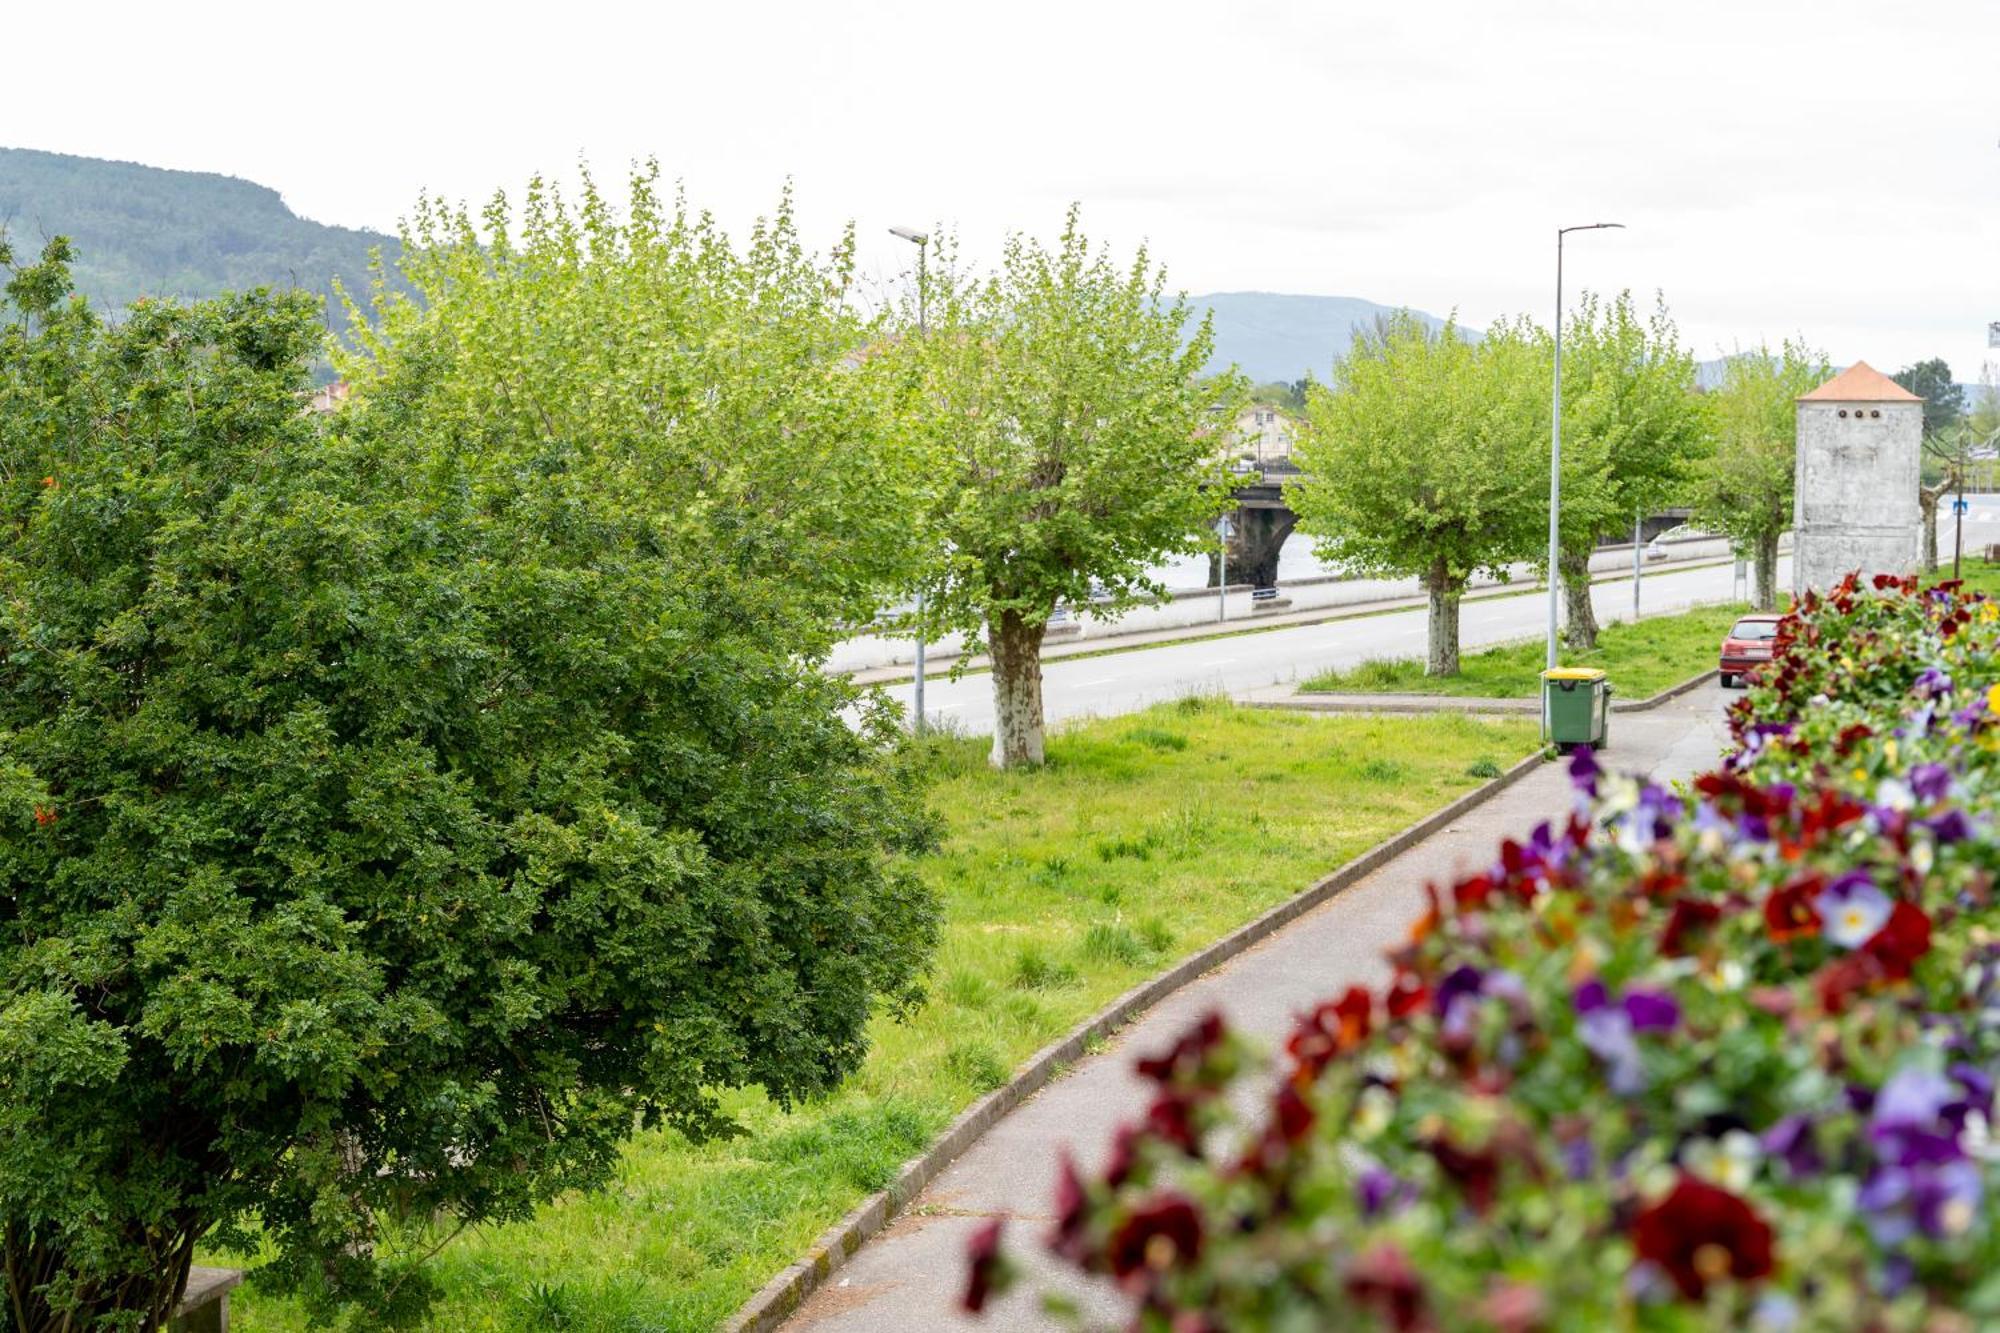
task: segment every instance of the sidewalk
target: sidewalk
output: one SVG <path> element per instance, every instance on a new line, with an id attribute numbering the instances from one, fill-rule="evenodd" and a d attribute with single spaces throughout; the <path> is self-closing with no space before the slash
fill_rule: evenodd
<path id="1" fill-rule="evenodd" d="M 1113 632 L 1045 642 L 1042 652 L 1042 662 L 1162 644 L 1229 637 L 1282 628 L 1310 625 L 1428 607 L 1427 597 L 1420 595 L 1286 612 L 1276 612 L 1228 621 L 1128 633 Z M 913 680 L 915 670 L 907 663 L 848 672 L 848 678 L 859 685 L 890 684 Z M 1527 595 L 1544 595 L 1545 585 L 1538 582 L 1489 587 L 1464 594 L 1460 604 Z M 1698 557 L 1686 560 L 1651 563 L 1644 569 L 1648 576 L 1677 573 L 1729 564 L 1728 560 Z M 929 668 L 932 675 L 942 675 L 956 665 L 958 657 L 932 657 Z M 983 652 L 971 656 L 967 670 L 986 670 L 991 664 Z M 1593 577 L 1592 584 L 1629 581 L 1629 572 Z"/>
<path id="2" fill-rule="evenodd" d="M 1107 1050 L 1087 1059 L 998 1124 L 937 1178 L 895 1222 L 851 1257 L 784 1327 L 821 1333 L 927 1333 L 931 1330 L 1052 1333 L 1061 1328 L 1040 1310 L 1040 1293 L 1059 1288 L 1077 1300 L 1087 1320 L 1119 1322 L 1123 1307 L 1111 1289 L 1054 1265 L 1041 1249 L 1059 1147 L 1070 1144 L 1086 1172 L 1100 1166 L 1116 1125 L 1143 1112 L 1150 1087 L 1130 1071 L 1135 1056 L 1163 1048 L 1211 1008 L 1273 1050 L 1280 1046 L 1296 1013 L 1356 982 L 1378 983 L 1387 977 L 1381 954 L 1402 939 L 1421 909 L 1422 888 L 1490 863 L 1500 840 L 1567 811 L 1571 797 L 1563 764 L 1542 767 L 1444 831 L 1418 844 L 1273 936 L 1161 1002 L 1120 1034 Z M 1723 711 L 1729 697 L 1713 684 L 1621 721 L 1605 758 L 1607 766 L 1648 772 L 1660 780 L 1683 779 L 1713 767 L 1726 740 Z M 1019 1288 L 976 1321 L 958 1312 L 966 1240 L 985 1218 L 1008 1215 L 1007 1247 L 1030 1270 Z"/>

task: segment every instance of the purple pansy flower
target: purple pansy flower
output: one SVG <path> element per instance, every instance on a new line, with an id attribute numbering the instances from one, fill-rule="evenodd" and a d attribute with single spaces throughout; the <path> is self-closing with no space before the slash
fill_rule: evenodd
<path id="1" fill-rule="evenodd" d="M 1663 992 L 1634 989 L 1625 994 L 1622 1004 L 1626 1016 L 1635 1032 L 1661 1032 L 1670 1031 L 1679 1025 L 1681 1012 L 1677 1002 L 1672 995 Z"/>
<path id="2" fill-rule="evenodd" d="M 1849 871 L 1829 883 L 1818 896 L 1816 906 L 1824 925 L 1825 936 L 1839 946 L 1851 950 L 1859 947 L 1875 935 L 1887 921 L 1894 904 L 1873 882 L 1868 871 Z"/>
<path id="3" fill-rule="evenodd" d="M 1598 780 L 1602 771 L 1596 760 L 1592 747 L 1584 745 L 1574 749 L 1569 767 L 1569 776 L 1572 784 L 1579 793 L 1593 797 L 1597 796 Z"/>
<path id="4" fill-rule="evenodd" d="M 1795 1179 L 1813 1176 L 1823 1169 L 1824 1163 L 1817 1147 L 1813 1121 L 1804 1114 L 1794 1114 L 1782 1118 L 1762 1135 L 1762 1146 L 1768 1155 L 1785 1163 L 1788 1170 Z"/>
<path id="5" fill-rule="evenodd" d="M 1932 698 L 1951 692 L 1953 688 L 1953 682 L 1950 676 L 1940 668 L 1934 665 L 1928 667 L 1918 675 L 1912 686 L 1912 692 L 1921 698 Z"/>
<path id="6" fill-rule="evenodd" d="M 1951 782 L 1951 772 L 1944 764 L 1928 761 L 1911 769 L 1909 780 L 1911 790 L 1917 798 L 1926 802 L 1933 802 L 1943 799 L 1948 792 Z"/>

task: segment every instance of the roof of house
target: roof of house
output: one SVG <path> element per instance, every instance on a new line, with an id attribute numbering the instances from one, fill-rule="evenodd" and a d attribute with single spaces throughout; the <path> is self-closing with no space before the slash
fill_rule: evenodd
<path id="1" fill-rule="evenodd" d="M 1800 397 L 1799 401 L 1922 402 L 1921 398 L 1862 361 L 1858 361 L 1828 381 Z"/>

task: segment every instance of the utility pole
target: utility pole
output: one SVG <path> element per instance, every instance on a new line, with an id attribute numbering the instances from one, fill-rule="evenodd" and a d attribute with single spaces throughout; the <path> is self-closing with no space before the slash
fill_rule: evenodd
<path id="1" fill-rule="evenodd" d="M 913 692 L 914 732 L 919 735 L 926 731 L 925 690 L 927 634 L 925 620 L 925 595 L 920 583 L 915 600 L 916 641 L 914 659 L 914 687 Z M 891 234 L 918 246 L 918 332 L 920 341 L 927 339 L 926 300 L 926 263 L 928 234 L 901 227 L 891 227 Z"/>
<path id="2" fill-rule="evenodd" d="M 1634 578 L 1633 601 L 1633 619 L 1635 623 L 1640 617 L 1641 597 L 1642 561 L 1641 547 L 1642 527 L 1641 508 L 1635 505 L 1635 512 L 1633 534 L 1633 558 Z"/>
<path id="3" fill-rule="evenodd" d="M 1215 528 L 1219 542 L 1218 623 L 1226 623 L 1227 571 L 1227 551 L 1229 540 L 1235 533 L 1235 526 L 1226 514 L 1217 518 Z"/>
<path id="4" fill-rule="evenodd" d="M 1623 223 L 1595 223 L 1557 229 L 1556 300 L 1555 306 L 1552 441 L 1547 579 L 1549 595 L 1546 657 L 1546 668 L 1553 670 L 1558 666 L 1558 633 L 1560 598 L 1559 566 L 1560 546 L 1560 478 L 1562 415 L 1561 349 L 1563 239 L 1568 232 L 1599 229 L 1623 229 Z"/>

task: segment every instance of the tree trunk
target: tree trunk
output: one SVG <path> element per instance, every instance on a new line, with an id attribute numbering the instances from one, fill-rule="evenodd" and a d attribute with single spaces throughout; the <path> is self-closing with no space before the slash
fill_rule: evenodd
<path id="1" fill-rule="evenodd" d="M 1452 576 L 1445 562 L 1439 559 L 1426 576 L 1425 583 L 1429 595 L 1427 676 L 1456 676 L 1460 669 L 1459 630 L 1460 599 L 1465 579 Z"/>
<path id="2" fill-rule="evenodd" d="M 1004 769 L 1040 766 L 1044 761 L 1044 721 L 1040 656 L 1044 623 L 1029 623 L 1018 611 L 1008 610 L 989 623 L 988 643 L 995 704 L 995 729 L 991 757 L 992 766 Z"/>
<path id="3" fill-rule="evenodd" d="M 1588 567 L 1589 552 L 1563 552 L 1558 556 L 1566 613 L 1566 642 L 1571 650 L 1579 652 L 1595 650 L 1599 627 L 1595 618 Z"/>
<path id="4" fill-rule="evenodd" d="M 67 1333 L 125 1320 L 148 1331 L 162 1327 L 185 1290 L 196 1242 L 192 1226 L 172 1236 L 151 1236 L 154 1263 L 134 1262 L 139 1270 L 121 1277 L 85 1276 L 52 1303 L 49 1286 L 60 1288 L 77 1277 L 65 1253 L 28 1239 L 11 1226 L 4 1242 L 4 1307 L 0 1307 L 0 1329 L 10 1333 Z"/>
<path id="5" fill-rule="evenodd" d="M 1919 498 L 1922 515 L 1923 555 L 1925 573 L 1936 573 L 1939 567 L 1937 521 L 1937 509 L 1939 501 L 1953 485 L 1956 476 L 1951 472 L 1947 472 L 1946 476 L 1934 487 L 1919 486 Z"/>
<path id="6" fill-rule="evenodd" d="M 1777 609 L 1776 569 L 1778 560 L 1779 534 L 1774 531 L 1759 536 L 1755 543 L 1755 608 L 1760 611 L 1773 611 Z"/>

